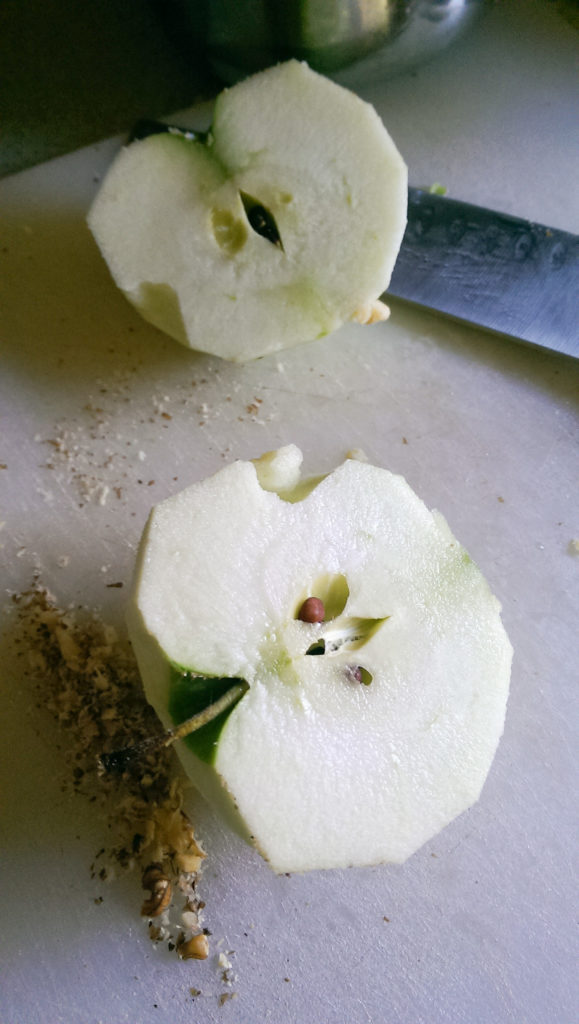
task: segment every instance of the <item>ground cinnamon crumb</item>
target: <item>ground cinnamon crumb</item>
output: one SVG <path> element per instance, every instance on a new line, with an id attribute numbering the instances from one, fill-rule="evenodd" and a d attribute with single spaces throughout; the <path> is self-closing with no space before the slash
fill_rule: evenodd
<path id="1" fill-rule="evenodd" d="M 116 630 L 93 615 L 61 610 L 53 597 L 38 584 L 29 591 L 13 598 L 19 616 L 15 642 L 20 655 L 27 660 L 27 669 L 37 693 L 39 707 L 46 707 L 66 734 L 64 785 L 87 797 L 106 819 L 107 832 L 113 836 L 112 845 L 99 849 L 90 868 L 90 876 L 104 881 L 114 876 L 116 868 L 141 871 L 143 887 L 149 892 L 141 911 L 149 921 L 149 935 L 154 942 L 165 941 L 176 948 L 175 936 L 178 932 L 183 943 L 202 933 L 202 902 L 196 893 L 205 853 L 194 834 L 193 826 L 183 808 L 184 793 L 188 785 L 173 751 L 167 748 L 147 752 L 137 767 L 122 775 L 99 775 L 97 771 L 98 755 L 122 749 L 160 731 L 157 717 L 145 700 L 136 663 L 129 644 L 118 637 Z"/>
<path id="2" fill-rule="evenodd" d="M 219 997 L 219 1005 L 222 1006 L 229 1001 L 234 999 L 238 996 L 236 992 L 223 992 Z"/>

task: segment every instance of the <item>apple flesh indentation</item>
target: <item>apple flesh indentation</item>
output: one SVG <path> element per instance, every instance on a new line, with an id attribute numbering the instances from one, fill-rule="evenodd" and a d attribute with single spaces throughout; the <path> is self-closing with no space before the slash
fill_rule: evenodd
<path id="1" fill-rule="evenodd" d="M 228 256 L 235 256 L 247 242 L 248 232 L 245 224 L 228 209 L 220 209 L 216 208 L 211 211 L 211 222 L 213 234 L 220 249 Z"/>

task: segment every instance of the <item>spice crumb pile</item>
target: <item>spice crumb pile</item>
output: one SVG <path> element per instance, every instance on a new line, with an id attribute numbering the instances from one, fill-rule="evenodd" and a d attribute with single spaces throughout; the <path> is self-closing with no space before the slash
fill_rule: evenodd
<path id="1" fill-rule="evenodd" d="M 141 908 L 152 942 L 164 942 L 183 959 L 206 959 L 209 952 L 207 935 L 202 926 L 203 901 L 198 897 L 197 886 L 205 855 L 183 806 L 186 779 L 180 772 L 175 754 L 168 749 L 149 750 L 123 775 L 98 775 L 98 756 L 133 745 L 160 731 L 158 720 L 143 696 L 137 665 L 129 645 L 119 638 L 114 628 L 94 616 L 64 611 L 44 588 L 37 586 L 14 599 L 18 614 L 17 649 L 34 681 L 39 705 L 49 710 L 65 733 L 64 751 L 68 782 L 76 792 L 85 794 L 104 813 L 115 841 L 111 848 L 100 850 L 91 866 L 91 876 L 107 880 L 117 869 L 140 871 L 145 894 Z"/>

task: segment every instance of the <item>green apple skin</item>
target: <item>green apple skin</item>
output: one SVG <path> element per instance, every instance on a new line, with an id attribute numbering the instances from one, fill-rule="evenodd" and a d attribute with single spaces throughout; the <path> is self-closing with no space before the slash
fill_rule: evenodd
<path id="1" fill-rule="evenodd" d="M 198 709 L 212 680 L 245 679 L 250 689 L 201 742 L 195 735 L 177 745 L 184 767 L 197 787 L 261 853 L 277 873 L 403 861 L 478 799 L 502 733 L 509 685 L 512 650 L 500 618 L 500 606 L 478 569 L 438 513 L 429 511 L 401 476 L 351 459 L 303 490 L 296 476 L 302 454 L 293 445 L 253 462 L 237 462 L 153 508 L 142 539 L 128 614 L 129 628 L 147 696 L 167 728 L 187 714 Z M 302 601 L 313 594 L 326 603 L 326 622 L 311 625 L 296 618 Z M 306 653 L 324 639 L 326 654 L 317 657 Z M 351 673 L 357 666 L 364 670 L 364 686 Z"/>
<path id="2" fill-rule="evenodd" d="M 212 129 L 206 142 L 170 132 L 151 136 L 126 146 L 114 161 L 89 212 L 88 223 L 118 286 L 146 319 L 187 346 L 234 361 L 244 361 L 329 334 L 347 321 L 371 321 L 374 302 L 388 285 L 406 223 L 407 173 L 405 164 L 374 109 L 352 93 L 310 70 L 306 64 L 290 61 L 260 73 L 224 91 L 216 101 Z M 281 244 L 276 245 L 252 228 L 246 206 L 247 196 L 268 210 L 277 226 Z"/>

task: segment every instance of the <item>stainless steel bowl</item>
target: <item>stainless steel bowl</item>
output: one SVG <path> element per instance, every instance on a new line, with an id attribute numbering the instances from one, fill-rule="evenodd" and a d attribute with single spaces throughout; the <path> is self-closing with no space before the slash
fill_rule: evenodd
<path id="1" fill-rule="evenodd" d="M 355 85 L 406 70 L 426 60 L 448 45 L 474 23 L 490 0 L 200 0 L 177 0 L 182 17 L 186 19 L 190 33 L 203 48 L 214 71 L 226 82 L 232 82 L 279 61 L 294 57 L 305 60 L 315 69 L 347 84 Z"/>

